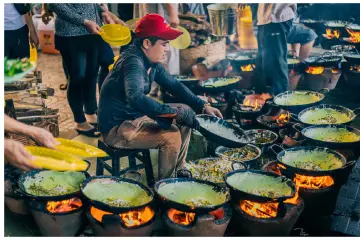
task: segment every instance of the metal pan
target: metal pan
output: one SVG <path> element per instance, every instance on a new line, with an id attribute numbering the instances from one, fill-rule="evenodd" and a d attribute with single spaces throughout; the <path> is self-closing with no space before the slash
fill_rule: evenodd
<path id="1" fill-rule="evenodd" d="M 295 197 L 296 192 L 296 188 L 294 182 L 284 176 L 280 176 L 274 173 L 257 170 L 238 170 L 228 173 L 225 177 L 225 181 L 227 185 L 230 190 L 231 199 L 234 203 L 238 204 L 240 200 L 251 200 L 259 202 L 270 202 L 272 201 L 281 202 L 287 199 Z M 261 183 L 257 184 L 263 189 L 269 189 L 271 186 L 268 181 L 264 181 L 263 178 L 269 178 L 274 180 L 274 184 L 278 185 L 275 188 L 284 188 L 290 188 L 290 193 L 287 195 L 285 192 L 284 194 L 278 193 L 277 196 L 269 197 L 271 196 L 261 196 L 253 193 L 249 193 L 245 188 L 254 183 L 257 188 L 255 181 L 259 180 Z M 245 182 L 239 187 L 235 187 L 231 185 L 230 177 L 237 175 L 239 176 L 245 174 L 243 180 Z M 250 177 L 251 176 L 247 174 L 255 174 Z"/>
<path id="2" fill-rule="evenodd" d="M 261 149 L 258 147 L 254 145 L 250 144 L 247 145 L 243 147 L 248 147 L 252 149 L 253 151 L 257 153 L 257 156 L 251 159 L 246 160 L 242 161 L 238 161 L 236 162 L 240 162 L 244 164 L 249 168 L 257 166 L 258 162 L 258 160 L 260 157 L 262 153 Z M 224 156 L 224 153 L 233 149 L 222 146 L 220 146 L 216 148 L 215 153 L 218 157 Z M 231 160 L 231 157 L 230 158 Z"/>
<path id="3" fill-rule="evenodd" d="M 349 64 L 360 64 L 360 53 L 353 53 L 351 54 L 344 54 L 344 58 L 347 62 Z"/>
<path id="4" fill-rule="evenodd" d="M 141 183 L 137 180 L 131 180 L 133 179 L 124 178 L 109 176 L 96 176 L 88 178 L 82 183 L 81 187 L 81 191 L 86 201 L 89 205 L 94 206 L 94 207 L 107 212 L 117 213 L 122 213 L 142 208 L 146 206 L 152 206 L 155 204 L 154 199 L 154 195 L 150 188 L 149 188 Z M 137 206 L 133 206 L 115 207 L 101 201 L 96 200 L 92 199 L 85 195 L 84 190 L 88 184 L 90 184 L 95 181 L 104 181 L 104 183 L 109 182 L 113 183 L 115 182 L 120 184 L 122 183 L 133 184 L 139 187 L 143 190 L 143 194 L 147 194 L 148 195 L 150 200 L 147 202 L 143 204 Z M 130 171 L 125 174 L 125 177 L 126 177 L 126 174 L 130 173 Z"/>
<path id="5" fill-rule="evenodd" d="M 331 55 L 331 53 L 326 54 L 328 55 L 325 54 L 319 57 L 307 57 L 309 58 L 305 59 L 305 63 L 307 67 L 313 66 L 314 67 L 322 66 L 323 67 L 332 67 L 341 68 L 339 67 L 342 60 L 342 58 L 341 56 Z"/>
<path id="6" fill-rule="evenodd" d="M 341 154 L 333 150 L 327 148 L 314 146 L 302 147 L 297 147 L 284 150 L 283 148 L 278 145 L 274 144 L 270 148 L 277 156 L 277 160 L 279 164 L 284 166 L 286 168 L 280 167 L 280 171 L 286 176 L 291 177 L 295 176 L 297 174 L 308 176 L 329 176 L 336 175 L 346 169 L 355 165 L 355 161 L 347 162 L 346 158 Z M 342 166 L 338 168 L 329 170 L 309 170 L 292 166 L 284 162 L 282 159 L 286 152 L 290 152 L 303 151 L 301 150 L 312 151 L 323 151 L 327 153 L 335 155 L 341 162 Z"/>
<path id="7" fill-rule="evenodd" d="M 185 76 L 181 75 L 174 75 L 176 76 L 172 76 L 177 80 L 186 86 L 190 88 L 192 88 L 196 87 L 199 83 L 199 79 L 197 79 L 194 77 Z"/>
<path id="8" fill-rule="evenodd" d="M 223 206 L 229 202 L 230 198 L 229 191 L 225 188 L 223 188 L 214 183 L 197 179 L 185 178 L 167 178 L 169 179 L 164 179 L 157 182 L 154 187 L 156 194 L 163 209 L 168 209 L 173 208 L 185 212 L 193 212 L 199 214 L 206 214 L 215 210 Z M 193 198 L 202 197 L 198 189 L 203 186 L 205 190 L 210 192 L 212 196 L 207 199 L 218 203 L 210 206 L 190 206 L 180 201 L 173 200 L 173 194 L 164 194 L 164 187 L 169 187 L 168 184 L 171 184 L 172 193 L 177 193 L 181 196 L 186 197 L 188 201 Z M 185 191 L 182 184 L 188 184 L 189 188 Z M 219 196 L 220 200 L 216 200 L 214 196 Z M 193 184 L 195 186 L 190 186 Z"/>
<path id="9" fill-rule="evenodd" d="M 216 82 L 220 80 L 221 79 L 226 79 L 224 78 L 211 78 L 205 81 L 202 81 L 198 87 L 200 92 L 204 93 L 213 94 L 218 94 L 223 93 L 229 91 L 233 89 L 237 86 L 239 82 L 242 78 L 239 76 L 238 75 L 236 82 L 221 86 L 215 86 L 211 84 Z"/>
<path id="10" fill-rule="evenodd" d="M 77 196 L 80 198 L 81 194 L 80 187 L 79 190 L 71 193 L 63 194 L 65 195 L 53 196 L 37 196 L 26 192 L 26 190 L 24 184 L 27 178 L 30 177 L 34 177 L 38 174 L 45 171 L 49 171 L 40 169 L 42 170 L 37 169 L 39 170 L 35 170 L 23 173 L 19 178 L 18 180 L 18 184 L 19 188 L 16 192 L 18 194 L 25 197 L 38 200 L 47 201 L 58 201 L 63 200 L 70 199 Z M 86 172 L 82 172 L 85 176 L 85 178 L 89 178 L 91 176 Z"/>
<path id="11" fill-rule="evenodd" d="M 344 129 L 357 135 L 360 136 L 360 130 L 350 126 L 342 125 L 317 125 L 311 126 L 304 128 L 298 124 L 293 125 L 293 127 L 296 131 L 301 132 L 302 136 L 310 143 L 317 146 L 327 147 L 333 149 L 352 149 L 360 147 L 360 140 L 353 142 L 336 142 L 332 141 L 318 140 L 314 138 L 309 135 L 311 130 L 316 129 L 323 129 L 327 128 L 338 129 Z"/>
<path id="12" fill-rule="evenodd" d="M 349 109 L 345 107 L 338 105 L 320 104 L 322 105 L 319 105 L 307 108 L 300 112 L 297 116 L 293 114 L 290 116 L 297 121 L 302 123 L 308 126 L 311 125 L 323 125 L 325 124 L 320 122 L 318 123 L 308 123 L 303 119 L 304 114 L 310 111 L 321 108 L 327 108 L 331 109 L 336 110 L 347 115 L 349 119 L 348 121 L 337 124 L 330 123 L 324 125 L 339 125 L 341 124 L 346 125 L 351 123 L 356 117 L 360 115 L 360 108 L 359 108 L 352 110 Z"/>
<path id="13" fill-rule="evenodd" d="M 211 123 L 215 123 L 220 127 L 224 127 L 233 131 L 235 135 L 239 140 L 240 141 L 235 141 L 215 134 L 210 128 L 203 127 L 205 126 L 200 124 L 200 133 L 207 139 L 211 141 L 227 147 L 234 148 L 241 147 L 247 144 L 246 140 L 247 138 L 242 129 L 236 127 L 230 123 L 223 119 L 214 116 L 201 114 L 203 115 L 197 115 L 197 117 L 196 117 L 199 121 L 203 120 L 208 121 Z"/>
<path id="14" fill-rule="evenodd" d="M 314 106 L 320 104 L 324 99 L 326 95 L 325 94 L 329 92 L 329 89 L 325 88 L 316 92 L 314 91 L 287 91 L 279 94 L 272 99 L 267 100 L 266 103 L 267 104 L 271 106 L 275 106 L 282 109 L 286 110 L 292 113 L 298 113 L 303 110 L 312 106 Z M 281 104 L 279 103 L 280 99 L 285 98 L 283 97 L 291 96 L 291 94 L 295 94 L 297 92 L 304 93 L 310 96 L 315 96 L 319 98 L 319 100 L 315 102 L 306 104 L 292 105 L 287 105 Z"/>
<path id="15" fill-rule="evenodd" d="M 192 172 L 189 170 L 185 168 L 181 168 L 183 169 L 178 169 L 176 172 L 176 177 L 179 178 L 191 178 L 203 180 L 205 179 L 197 178 L 193 177 Z M 247 169 L 247 165 L 242 162 L 238 161 L 232 161 L 231 167 L 232 169 L 232 171 L 240 169 Z M 210 162 L 221 161 L 219 158 L 200 158 L 202 159 L 193 160 L 190 162 L 197 164 L 199 164 L 199 161 L 202 160 L 209 162 L 210 165 L 212 163 Z M 226 187 L 225 183 L 223 182 L 212 182 L 222 187 Z"/>

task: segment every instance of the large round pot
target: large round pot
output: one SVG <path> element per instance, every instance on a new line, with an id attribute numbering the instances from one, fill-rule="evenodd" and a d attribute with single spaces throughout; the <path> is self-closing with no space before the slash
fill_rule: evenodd
<path id="1" fill-rule="evenodd" d="M 210 212 L 214 211 L 228 203 L 230 199 L 230 196 L 227 189 L 221 187 L 214 183 L 197 179 L 189 178 L 167 178 L 169 179 L 164 179 L 157 182 L 154 187 L 155 192 L 161 207 L 166 210 L 172 208 L 185 212 L 193 212 L 199 214 L 206 214 Z M 177 199 L 176 194 L 189 201 L 199 198 L 207 200 L 212 202 L 215 204 L 208 205 L 204 205 L 194 206 L 184 203 L 182 198 Z M 210 193 L 208 197 L 204 197 L 204 192 Z"/>
<path id="2" fill-rule="evenodd" d="M 95 176 L 86 179 L 81 185 L 81 191 L 88 205 L 90 205 L 96 208 L 104 211 L 118 214 L 128 212 L 134 210 L 141 209 L 147 206 L 154 208 L 155 204 L 154 194 L 150 188 L 141 183 L 137 180 L 127 179 L 129 178 L 124 178 L 109 176 Z M 98 183 L 106 185 L 117 184 L 124 186 L 122 191 L 126 192 L 129 189 L 136 189 L 139 194 L 138 200 L 142 196 L 144 196 L 144 200 L 141 204 L 137 204 L 128 206 L 115 206 L 104 202 L 97 199 L 93 199 L 93 197 L 86 194 L 86 187 L 93 183 Z"/>
<path id="3" fill-rule="evenodd" d="M 303 110 L 309 107 L 317 105 L 323 101 L 326 95 L 325 94 L 329 92 L 329 90 L 325 88 L 318 91 L 287 91 L 279 94 L 272 99 L 267 100 L 266 104 L 280 108 L 288 111 L 292 113 L 298 113 Z M 318 98 L 318 99 L 313 101 L 313 102 L 301 104 L 302 103 L 286 103 L 287 98 L 288 100 L 292 99 L 290 98 L 297 95 L 298 93 L 300 97 L 301 96 L 304 95 L 309 96 L 309 100 L 311 97 Z"/>
<path id="4" fill-rule="evenodd" d="M 326 148 L 313 146 L 303 147 L 298 147 L 287 149 L 285 150 L 278 145 L 273 145 L 269 148 L 271 148 L 273 152 L 277 155 L 277 161 L 280 166 L 280 170 L 282 174 L 288 177 L 293 178 L 297 174 L 308 176 L 332 176 L 337 175 L 346 169 L 355 165 L 355 161 L 347 162 L 346 158 L 341 154 L 335 151 Z M 325 152 L 334 155 L 337 159 L 339 167 L 333 169 L 311 170 L 294 166 L 283 160 L 284 155 L 288 152 L 302 152 L 304 151 L 308 151 Z M 327 162 L 317 159 L 313 160 L 318 161 L 317 164 L 327 164 Z M 301 163 L 305 165 L 305 162 Z"/>
<path id="5" fill-rule="evenodd" d="M 247 145 L 242 148 L 248 147 L 253 151 L 257 153 L 257 155 L 253 158 L 246 160 L 241 161 L 241 163 L 245 164 L 248 168 L 252 168 L 257 166 L 258 164 L 258 160 L 260 157 L 262 153 L 261 149 L 258 147 L 254 145 L 250 144 Z M 222 146 L 220 146 L 216 148 L 215 153 L 218 157 L 222 157 L 223 156 L 228 157 L 231 159 L 232 157 L 227 156 L 225 153 L 229 151 L 236 150 L 236 149 L 229 148 Z M 235 160 L 238 161 L 240 160 Z"/>
<path id="6" fill-rule="evenodd" d="M 325 125 L 323 124 L 330 125 L 334 124 L 332 125 L 350 124 L 356 117 L 360 115 L 360 108 L 355 109 L 351 110 L 345 107 L 337 105 L 322 104 L 316 106 L 310 107 L 300 112 L 297 116 L 294 114 L 292 114 L 292 118 L 293 118 L 297 121 L 302 123 L 308 126 L 311 125 Z M 326 109 L 335 110 L 346 115 L 348 117 L 348 121 L 344 121 L 337 123 L 326 122 L 326 123 L 320 121 L 316 122 L 308 122 L 305 117 L 305 116 L 310 115 L 314 111 L 318 110 L 320 111 L 322 109 Z"/>
<path id="7" fill-rule="evenodd" d="M 247 200 L 259 202 L 272 202 L 270 201 L 282 202 L 287 199 L 295 197 L 296 192 L 296 188 L 294 182 L 287 178 L 273 173 L 257 170 L 239 170 L 228 173 L 225 178 L 225 182 L 230 190 L 231 199 L 234 204 L 239 204 L 239 200 Z M 261 192 L 256 192 L 257 189 L 266 190 L 270 192 L 265 194 L 261 194 Z M 276 189 L 282 190 L 285 188 L 287 191 L 287 193 L 277 192 Z M 275 182 L 269 182 L 268 180 L 271 180 Z M 275 189 L 271 189 L 272 186 Z M 255 186 L 250 186 L 253 184 Z"/>
<path id="8" fill-rule="evenodd" d="M 335 131 L 344 129 L 342 130 L 348 131 L 355 134 L 360 137 L 360 130 L 350 126 L 342 125 L 315 125 L 304 128 L 297 124 L 293 126 L 297 131 L 301 132 L 302 136 L 311 144 L 318 146 L 327 147 L 333 149 L 352 149 L 359 148 L 360 146 L 360 139 L 356 141 L 345 142 L 341 142 L 334 140 L 321 140 L 315 139 L 317 138 L 313 136 L 314 132 L 319 132 L 320 130 L 322 135 L 325 131 L 331 131 L 331 130 Z"/>

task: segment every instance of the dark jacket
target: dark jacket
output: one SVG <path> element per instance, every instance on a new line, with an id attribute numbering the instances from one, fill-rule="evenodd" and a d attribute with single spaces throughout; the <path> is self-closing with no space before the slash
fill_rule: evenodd
<path id="1" fill-rule="evenodd" d="M 169 117 L 176 115 L 176 110 L 168 105 L 159 103 L 146 95 L 150 92 L 152 81 L 155 81 L 168 92 L 180 99 L 195 110 L 201 111 L 205 102 L 193 94 L 190 90 L 168 73 L 164 67 L 160 64 L 152 64 L 140 48 L 132 44 L 127 50 L 123 52 L 121 56 L 116 63 L 114 67 L 105 80 L 101 89 L 98 114 L 99 131 L 103 134 L 107 134 L 114 126 L 118 126 L 127 120 L 133 120 L 139 117 L 146 115 L 160 123 L 169 119 L 168 123 L 171 124 Z M 150 74 L 147 73 L 151 66 Z"/>

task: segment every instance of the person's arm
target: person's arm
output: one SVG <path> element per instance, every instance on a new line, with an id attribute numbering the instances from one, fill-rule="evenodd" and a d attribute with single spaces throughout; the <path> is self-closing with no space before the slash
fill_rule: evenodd
<path id="1" fill-rule="evenodd" d="M 30 13 L 28 13 L 24 15 L 24 17 L 25 21 L 29 29 L 29 35 L 30 42 L 33 47 L 35 47 L 39 45 L 39 41 L 34 24 L 33 23 L 32 17 Z"/>
<path id="2" fill-rule="evenodd" d="M 47 147 L 53 148 L 56 143 L 57 145 L 57 142 L 51 133 L 47 131 L 44 129 L 28 125 L 25 124 L 15 120 L 6 115 L 4 117 L 4 128 L 5 132 L 19 134 L 28 136 L 32 138 L 38 143 Z"/>
<path id="3" fill-rule="evenodd" d="M 171 107 L 165 104 L 161 104 L 149 97 L 144 94 L 144 85 L 146 76 L 144 67 L 140 59 L 134 57 L 126 60 L 123 67 L 125 92 L 127 100 L 130 106 L 136 109 L 151 118 L 154 119 L 158 117 L 174 118 L 177 113 L 177 109 Z M 118 68 L 117 71 L 121 71 Z"/>
<path id="4" fill-rule="evenodd" d="M 180 23 L 180 21 L 178 15 L 177 4 L 170 3 L 166 3 L 165 6 L 169 15 L 169 22 L 172 28 L 173 27 L 177 27 Z"/>
<path id="5" fill-rule="evenodd" d="M 101 15 L 103 18 L 103 22 L 106 24 L 120 24 L 126 26 L 127 26 L 125 22 L 120 19 L 114 14 L 110 11 L 108 9 L 106 5 L 104 4 L 99 4 L 99 11 Z"/>
<path id="6" fill-rule="evenodd" d="M 18 168 L 25 171 L 28 171 L 35 168 L 31 163 L 32 156 L 25 148 L 23 144 L 14 140 L 10 139 L 5 139 L 4 142 L 4 157 L 5 161 Z"/>

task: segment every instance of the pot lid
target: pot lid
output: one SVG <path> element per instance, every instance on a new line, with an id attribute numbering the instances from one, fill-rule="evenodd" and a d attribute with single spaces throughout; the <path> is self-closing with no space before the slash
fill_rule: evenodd
<path id="1" fill-rule="evenodd" d="M 338 21 L 334 20 L 336 21 L 329 21 L 325 22 L 325 25 L 329 27 L 344 27 L 349 24 L 349 22 L 343 21 Z"/>

